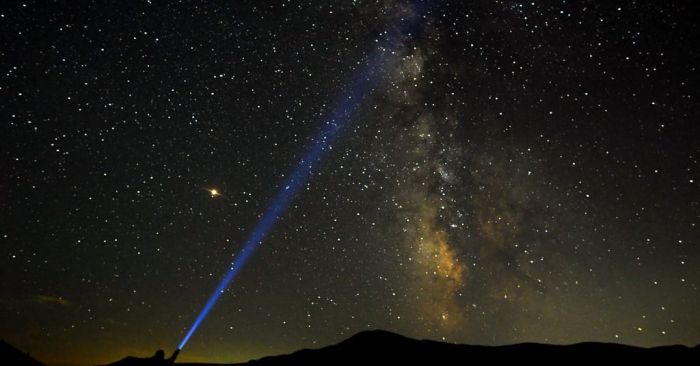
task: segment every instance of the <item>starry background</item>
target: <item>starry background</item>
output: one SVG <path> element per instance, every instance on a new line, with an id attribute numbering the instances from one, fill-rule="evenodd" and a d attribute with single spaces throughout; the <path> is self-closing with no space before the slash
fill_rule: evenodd
<path id="1" fill-rule="evenodd" d="M 391 1 L 151 3 L 25 2 L 3 3 L 0 13 L 0 265 L 0 337 L 44 361 L 57 364 L 86 364 L 174 349 L 289 172 L 303 154 L 363 57 L 372 54 L 390 22 L 403 16 L 421 16 L 421 31 L 401 42 L 375 92 L 368 96 L 334 147 L 188 345 L 179 360 L 229 362 L 335 343 L 361 330 L 383 328 L 413 337 L 477 344 L 601 341 L 648 346 L 676 343 L 692 345 L 700 342 L 699 190 L 700 126 L 697 7 L 693 2 L 523 1 L 437 1 L 420 15 L 412 4 Z M 213 198 L 207 190 L 216 188 L 222 194 Z"/>

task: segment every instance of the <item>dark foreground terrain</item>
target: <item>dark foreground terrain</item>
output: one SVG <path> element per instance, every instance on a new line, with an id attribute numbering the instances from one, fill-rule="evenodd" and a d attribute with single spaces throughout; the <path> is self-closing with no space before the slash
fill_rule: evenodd
<path id="1" fill-rule="evenodd" d="M 0 340 L 0 365 L 27 366 L 43 366 L 44 364 L 34 359 L 28 354 L 21 351 L 17 349 L 3 340 Z"/>
<path id="2" fill-rule="evenodd" d="M 305 349 L 287 355 L 271 356 L 237 365 L 273 366 L 292 365 L 371 365 L 375 364 L 422 365 L 465 365 L 498 364 L 502 362 L 525 364 L 579 364 L 608 363 L 612 361 L 619 361 L 628 364 L 639 362 L 658 364 L 689 364 L 696 365 L 700 358 L 700 346 L 690 347 L 677 345 L 648 348 L 642 348 L 617 344 L 588 342 L 571 345 L 554 345 L 527 343 L 503 346 L 472 346 L 413 339 L 385 331 L 376 330 L 361 332 L 338 344 L 311 350 Z M 3 342 L 0 357 L 0 365 L 42 365 L 26 355 Z M 173 365 L 161 351 L 151 358 L 128 357 L 108 365 L 122 366 Z M 201 366 L 218 364 L 178 363 L 178 365 Z"/>
<path id="3" fill-rule="evenodd" d="M 504 346 L 472 346 L 413 339 L 385 331 L 376 330 L 359 333 L 340 343 L 319 349 L 301 350 L 288 355 L 271 356 L 237 365 L 273 366 L 292 365 L 371 365 L 375 364 L 420 365 L 458 364 L 463 365 L 496 364 L 502 362 L 546 364 L 571 364 L 618 361 L 628 364 L 632 362 L 649 362 L 661 364 L 696 364 L 700 359 L 700 346 L 688 347 L 679 345 L 650 348 L 641 348 L 617 344 L 599 343 L 582 343 L 564 346 L 529 343 Z M 154 364 L 134 359 L 129 360 L 125 359 L 112 365 L 141 365 Z M 182 365 L 201 366 L 214 364 L 197 364 L 191 363 Z"/>

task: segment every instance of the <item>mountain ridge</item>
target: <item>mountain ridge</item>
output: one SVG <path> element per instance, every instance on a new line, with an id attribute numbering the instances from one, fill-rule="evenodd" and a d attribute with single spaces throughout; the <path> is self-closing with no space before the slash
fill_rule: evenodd
<path id="1" fill-rule="evenodd" d="M 534 361 L 541 363 L 582 362 L 608 361 L 612 358 L 628 361 L 651 362 L 695 362 L 700 360 L 700 346 L 669 345 L 647 348 L 614 343 L 592 342 L 584 342 L 568 345 L 533 343 L 522 343 L 498 346 L 456 344 L 430 340 L 416 339 L 383 330 L 370 330 L 360 332 L 338 343 L 316 349 L 302 349 L 288 354 L 269 356 L 243 363 L 229 364 L 193 363 L 181 363 L 190 366 L 212 366 L 216 365 L 239 366 L 270 366 L 386 363 L 399 364 L 431 364 L 484 361 L 493 362 L 511 362 Z"/>
<path id="2" fill-rule="evenodd" d="M 28 353 L 22 351 L 11 345 L 4 340 L 0 339 L 0 364 L 4 365 L 23 366 L 44 366 L 43 363 L 35 359 Z"/>

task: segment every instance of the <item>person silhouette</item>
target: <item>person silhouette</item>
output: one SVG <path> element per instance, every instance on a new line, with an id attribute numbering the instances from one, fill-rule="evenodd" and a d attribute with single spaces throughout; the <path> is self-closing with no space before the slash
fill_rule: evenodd
<path id="1" fill-rule="evenodd" d="M 152 362 L 153 360 L 155 364 L 164 362 L 165 355 L 164 351 L 159 349 L 156 352 L 151 358 Z"/>
<path id="2" fill-rule="evenodd" d="M 153 356 L 144 358 L 129 356 L 119 361 L 105 365 L 106 366 L 166 366 L 173 365 L 178 355 L 179 355 L 180 349 L 176 349 L 170 357 L 166 359 L 165 356 L 165 352 L 162 350 L 157 350 Z"/>
<path id="3" fill-rule="evenodd" d="M 178 355 L 179 355 L 180 349 L 176 349 L 170 357 L 166 360 L 165 359 L 165 363 L 170 364 L 174 364 L 175 361 Z"/>

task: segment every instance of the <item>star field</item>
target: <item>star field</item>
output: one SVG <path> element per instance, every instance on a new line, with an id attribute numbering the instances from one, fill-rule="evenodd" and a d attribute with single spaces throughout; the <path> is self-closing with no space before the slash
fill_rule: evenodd
<path id="1" fill-rule="evenodd" d="M 420 30 L 401 39 L 373 93 L 368 95 L 325 157 L 183 351 L 179 361 L 234 362 L 338 342 L 361 330 L 381 328 L 413 337 L 473 344 L 612 342 L 646 346 L 700 343 L 699 245 L 700 197 L 698 186 L 700 119 L 696 6 L 692 2 L 442 1 L 412 3 L 388 1 L 176 3 L 151 1 L 125 4 L 17 2 L 0 8 L 0 232 L 0 337 L 49 363 L 80 365 L 111 362 L 128 354 L 143 355 L 176 346 L 279 189 L 310 144 L 364 58 L 376 51 L 390 24 L 401 17 L 420 17 Z"/>

